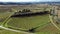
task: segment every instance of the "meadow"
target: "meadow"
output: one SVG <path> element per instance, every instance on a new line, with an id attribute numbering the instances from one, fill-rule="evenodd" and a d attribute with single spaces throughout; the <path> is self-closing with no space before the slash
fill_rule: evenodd
<path id="1" fill-rule="evenodd" d="M 7 21 L 8 28 L 10 26 L 15 27 L 19 29 L 19 28 L 26 29 L 27 30 L 38 26 L 43 25 L 47 23 L 48 23 L 49 20 L 48 15 L 44 15 L 40 16 L 39 15 L 37 16 L 25 17 L 19 17 L 15 18 L 17 17 L 13 18 L 15 17 L 11 18 L 10 19 L 8 23 Z M 14 24 L 14 25 L 13 26 L 13 24 Z M 18 24 L 18 25 L 17 26 L 17 24 Z"/>
<path id="2" fill-rule="evenodd" d="M 28 17 L 9 17 L 10 16 L 12 13 L 13 12 L 11 11 L 16 12 L 14 11 L 10 9 L 6 9 L 6 10 L 1 9 L 0 12 L 0 25 L 3 25 L 4 27 L 12 29 L 21 31 L 22 30 L 25 32 L 26 31 L 33 28 L 37 28 L 33 31 L 36 31 L 33 33 L 38 34 L 60 34 L 60 31 L 56 29 L 53 25 L 53 24 L 50 23 L 49 18 L 49 14 L 42 15 L 32 16 Z M 5 6 L 0 6 L 0 8 L 12 8 L 16 10 L 17 13 L 19 10 L 25 9 L 29 9 L 34 12 L 43 11 L 49 11 L 49 9 L 52 8 L 48 5 L 45 5 L 41 4 L 43 5 L 37 4 L 35 5 L 27 5 L 13 6 L 7 6 L 9 5 Z M 19 33 L 17 32 L 15 32 L 3 29 L 0 28 L 0 34 L 25 34 L 20 32 Z M 8 17 L 10 18 L 7 20 L 7 19 Z M 6 21 L 6 22 L 5 23 L 5 21 Z"/>

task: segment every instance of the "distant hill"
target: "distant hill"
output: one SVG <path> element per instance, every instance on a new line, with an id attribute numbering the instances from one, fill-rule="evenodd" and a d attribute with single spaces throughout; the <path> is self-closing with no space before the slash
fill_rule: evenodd
<path id="1" fill-rule="evenodd" d="M 60 4 L 60 2 L 0 2 L 0 5 L 24 5 L 35 4 Z"/>

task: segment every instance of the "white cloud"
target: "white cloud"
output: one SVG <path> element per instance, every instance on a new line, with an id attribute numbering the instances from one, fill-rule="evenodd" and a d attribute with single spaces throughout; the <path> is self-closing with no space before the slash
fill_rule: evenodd
<path id="1" fill-rule="evenodd" d="M 0 2 L 36 2 L 43 1 L 41 2 L 48 1 L 60 1 L 60 0 L 0 0 Z"/>
<path id="2" fill-rule="evenodd" d="M 0 2 L 35 2 L 37 0 L 0 0 Z"/>

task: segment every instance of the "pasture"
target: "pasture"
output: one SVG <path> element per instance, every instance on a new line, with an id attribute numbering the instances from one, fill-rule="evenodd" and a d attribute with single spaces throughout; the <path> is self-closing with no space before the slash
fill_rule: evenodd
<path id="1" fill-rule="evenodd" d="M 15 6 L 11 6 L 13 5 L 9 6 L 10 5 L 5 6 L 0 6 L 0 10 L 1 8 L 0 15 L 0 25 L 2 25 L 7 28 L 14 29 L 15 30 L 24 31 L 24 32 L 29 30 L 35 28 L 34 32 L 32 33 L 39 34 L 60 34 L 60 31 L 58 30 L 50 23 L 49 18 L 49 14 L 39 15 L 26 17 L 9 17 L 12 13 L 11 11 L 16 12 L 14 11 L 19 12 L 17 11 L 24 9 L 29 9 L 34 12 L 46 11 L 50 11 L 48 10 L 51 9 L 51 6 L 47 5 L 43 5 L 42 3 L 42 5 L 38 4 L 34 5 L 23 5 L 17 6 L 19 5 Z M 15 32 L 3 29 L 0 28 L 0 34 L 25 34 L 20 32 L 19 33 L 17 32 Z M 10 9 L 3 9 L 5 10 L 1 9 L 2 8 L 12 8 Z M 10 18 L 7 20 L 6 20 L 8 17 Z M 14 8 L 16 10 L 13 11 Z M 12 9 L 13 10 L 11 10 L 11 9 Z M 4 22 L 5 21 L 7 22 Z"/>
<path id="2" fill-rule="evenodd" d="M 49 20 L 48 15 L 39 15 L 37 16 L 25 17 L 17 17 L 9 18 L 11 19 L 7 22 L 6 26 L 7 24 L 7 27 L 11 26 L 9 27 L 13 26 L 12 27 L 13 28 L 23 29 L 24 31 L 24 29 L 27 30 L 40 26 L 40 27 L 45 26 L 43 25 L 49 23 Z M 14 24 L 15 25 L 13 25 L 13 24 Z M 18 24 L 18 25 L 17 26 L 17 24 Z"/>

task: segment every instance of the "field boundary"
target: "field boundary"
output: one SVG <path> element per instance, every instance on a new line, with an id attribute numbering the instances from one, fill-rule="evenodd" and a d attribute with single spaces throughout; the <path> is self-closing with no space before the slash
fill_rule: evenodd
<path id="1" fill-rule="evenodd" d="M 3 27 L 6 22 L 7 21 L 8 21 L 8 20 L 12 14 L 15 14 L 13 13 L 10 15 L 9 15 L 8 19 L 7 17 L 5 21 L 3 21 L 3 23 L 1 24 Z"/>
<path id="2" fill-rule="evenodd" d="M 16 12 L 14 12 L 10 14 L 3 22 L 0 26 L 0 28 L 11 31 L 16 32 L 27 34 L 33 34 L 35 33 L 26 32 L 18 30 L 11 29 L 6 27 L 7 26 L 6 23 L 10 18 L 11 16 L 12 15 Z"/>
<path id="3" fill-rule="evenodd" d="M 3 29 L 15 32 L 19 32 L 27 34 L 34 34 L 36 33 L 32 33 L 21 31 L 12 29 L 1 26 L 0 27 L 0 28 L 4 28 Z"/>
<path id="4" fill-rule="evenodd" d="M 13 11 L 15 11 L 15 12 L 11 12 L 11 14 L 4 20 L 6 21 L 2 21 L 4 22 L 0 25 L 5 26 L 5 24 L 16 11 L 16 10 L 12 8 Z"/>
<path id="5" fill-rule="evenodd" d="M 60 28 L 53 22 L 52 18 L 53 17 L 49 15 L 50 20 L 53 25 L 59 30 L 60 30 Z"/>

